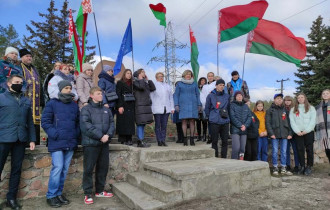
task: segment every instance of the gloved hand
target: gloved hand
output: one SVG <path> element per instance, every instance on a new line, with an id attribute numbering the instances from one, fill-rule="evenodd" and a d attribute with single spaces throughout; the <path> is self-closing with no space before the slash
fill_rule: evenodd
<path id="1" fill-rule="evenodd" d="M 178 105 L 176 107 L 175 105 L 175 109 L 178 113 L 180 110 L 180 109 Z"/>

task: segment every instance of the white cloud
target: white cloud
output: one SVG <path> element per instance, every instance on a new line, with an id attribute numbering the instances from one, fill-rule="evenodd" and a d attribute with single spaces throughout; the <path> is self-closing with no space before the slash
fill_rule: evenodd
<path id="1" fill-rule="evenodd" d="M 249 90 L 251 99 L 252 102 L 256 102 L 258 100 L 273 100 L 273 98 L 275 94 L 280 92 L 280 90 L 278 90 L 278 88 L 266 86 L 264 86 L 257 89 L 251 89 Z M 287 86 L 284 90 L 283 92 L 284 96 L 288 95 L 293 96 L 296 91 L 296 89 L 295 88 L 291 86 Z"/>

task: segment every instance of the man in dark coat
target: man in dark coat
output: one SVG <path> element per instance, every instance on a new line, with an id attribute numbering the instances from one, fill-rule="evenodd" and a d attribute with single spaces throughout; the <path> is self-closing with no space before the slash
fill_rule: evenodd
<path id="1" fill-rule="evenodd" d="M 7 194 L 7 206 L 13 209 L 20 209 L 21 207 L 17 202 L 16 198 L 20 181 L 22 163 L 24 158 L 26 142 L 30 142 L 30 150 L 34 150 L 36 138 L 35 133 L 35 128 L 33 122 L 31 107 L 31 103 L 28 98 L 24 97 L 22 92 L 23 80 L 22 76 L 17 75 L 13 75 L 8 78 L 7 83 L 8 88 L 6 92 L 0 95 L 0 168 L 0 177 L 10 151 L 11 155 L 11 169 L 9 185 L 9 191 Z"/>
<path id="2" fill-rule="evenodd" d="M 98 87 L 94 87 L 90 89 L 90 98 L 87 105 L 82 108 L 80 119 L 80 125 L 82 133 L 82 142 L 84 159 L 83 166 L 84 164 L 83 181 L 83 188 L 85 196 L 84 200 L 85 204 L 92 204 L 93 202 L 92 194 L 93 188 L 93 169 L 95 168 L 95 197 L 112 197 L 114 194 L 104 191 L 105 184 L 109 166 L 109 143 L 114 134 L 115 128 L 112 114 L 110 110 L 103 106 L 102 99 L 103 101 L 102 90 Z"/>
<path id="3" fill-rule="evenodd" d="M 280 143 L 280 150 L 281 158 L 280 162 L 282 167 L 281 172 L 282 175 L 292 175 L 292 173 L 286 170 L 286 159 L 287 139 L 292 139 L 292 132 L 290 128 L 289 119 L 287 115 L 286 110 L 283 104 L 283 94 L 275 94 L 274 98 L 274 102 L 271 106 L 266 112 L 266 126 L 267 132 L 272 142 L 272 162 L 274 167 L 273 172 L 274 175 L 278 175 L 279 170 L 278 165 L 278 148 Z"/>
<path id="4" fill-rule="evenodd" d="M 150 96 L 150 92 L 152 92 L 156 90 L 156 88 L 154 84 L 151 80 L 148 80 L 148 78 L 145 73 L 146 72 L 142 69 L 138 69 L 133 75 L 135 79 L 133 83 L 135 100 L 135 112 L 137 128 L 138 147 L 144 147 L 148 146 L 143 142 L 144 138 L 144 129 L 146 124 L 149 124 L 153 122 L 152 103 Z"/>
<path id="5" fill-rule="evenodd" d="M 205 113 L 209 121 L 210 133 L 211 131 L 212 148 L 215 149 L 215 156 L 219 158 L 218 149 L 218 141 L 219 133 L 222 141 L 221 152 L 221 158 L 226 158 L 227 156 L 228 143 L 229 131 L 229 124 L 230 120 L 229 115 L 229 101 L 230 95 L 224 92 L 225 85 L 225 81 L 222 79 L 216 81 L 216 88 L 207 96 L 206 100 L 205 109 Z"/>
<path id="6" fill-rule="evenodd" d="M 40 92 L 41 87 L 40 84 L 40 80 L 38 72 L 32 64 L 33 58 L 32 59 L 32 54 L 26 49 L 24 48 L 19 50 L 19 52 L 21 59 L 21 66 L 23 73 L 24 79 L 26 82 L 26 89 L 25 96 L 28 97 L 31 102 L 31 106 L 34 125 L 35 125 L 36 135 L 36 144 L 39 145 L 40 143 L 40 101 L 41 103 Z"/>

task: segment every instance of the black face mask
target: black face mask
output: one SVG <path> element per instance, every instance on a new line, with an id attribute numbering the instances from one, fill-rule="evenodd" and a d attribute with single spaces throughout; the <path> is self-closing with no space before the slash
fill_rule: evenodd
<path id="1" fill-rule="evenodd" d="M 11 89 L 18 93 L 21 93 L 23 85 L 24 84 L 12 84 Z"/>

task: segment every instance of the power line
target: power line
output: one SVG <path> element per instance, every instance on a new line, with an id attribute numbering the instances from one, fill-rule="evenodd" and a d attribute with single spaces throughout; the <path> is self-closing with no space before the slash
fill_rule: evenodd
<path id="1" fill-rule="evenodd" d="M 212 8 L 200 18 L 194 23 L 190 25 L 192 26 L 195 25 L 206 16 L 219 5 L 225 0 L 222 0 L 219 2 Z M 181 38 L 185 33 L 186 35 L 187 30 L 188 32 L 189 30 L 188 28 L 186 31 L 179 36 L 178 35 L 178 39 Z"/>
<path id="2" fill-rule="evenodd" d="M 182 24 L 190 17 L 191 17 L 191 15 L 195 13 L 195 11 L 196 11 L 208 0 L 204 0 L 201 4 L 196 7 L 195 10 L 193 10 L 193 12 L 191 12 L 187 17 L 186 15 L 186 19 L 185 17 L 183 21 L 181 21 L 181 23 L 176 26 L 178 26 Z"/>

